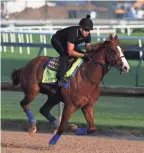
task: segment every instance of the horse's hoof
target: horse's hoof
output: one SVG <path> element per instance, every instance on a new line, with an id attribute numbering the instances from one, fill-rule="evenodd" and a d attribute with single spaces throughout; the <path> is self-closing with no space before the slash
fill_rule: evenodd
<path id="1" fill-rule="evenodd" d="M 56 144 L 58 141 L 61 135 L 60 136 L 57 132 L 51 139 L 49 142 L 49 145 L 56 145 Z"/>
<path id="2" fill-rule="evenodd" d="M 53 150 L 55 146 L 56 145 L 50 144 L 48 146 L 48 150 Z"/>
<path id="3" fill-rule="evenodd" d="M 79 127 L 75 124 L 69 124 L 68 127 L 69 130 L 73 132 L 75 132 L 78 128 Z"/>
<path id="4" fill-rule="evenodd" d="M 37 132 L 37 130 L 36 123 L 32 123 L 30 126 L 30 127 L 28 131 L 29 135 L 32 136 Z"/>

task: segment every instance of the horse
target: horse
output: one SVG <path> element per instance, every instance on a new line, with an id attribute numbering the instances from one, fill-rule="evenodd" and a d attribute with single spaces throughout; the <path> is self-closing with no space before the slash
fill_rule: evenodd
<path id="1" fill-rule="evenodd" d="M 42 78 L 45 66 L 45 65 L 52 57 L 41 56 L 33 59 L 22 68 L 13 71 L 11 75 L 13 85 L 16 86 L 20 83 L 23 93 L 24 91 L 24 99 L 20 103 L 20 104 L 27 116 L 29 121 L 30 127 L 29 131 L 31 135 L 36 132 L 36 120 L 30 110 L 30 103 L 34 100 L 36 96 L 40 93 L 48 95 L 48 98 L 44 105 L 39 110 L 42 115 L 54 125 L 58 126 L 57 132 L 54 135 L 49 141 L 49 145 L 56 145 L 60 137 L 63 133 L 66 126 L 72 114 L 79 109 L 81 109 L 83 113 L 88 124 L 88 128 L 77 128 L 75 132 L 76 135 L 84 135 L 92 133 L 96 131 L 96 127 L 94 121 L 94 104 L 98 99 L 100 95 L 100 82 L 102 78 L 106 75 L 111 67 L 116 67 L 120 72 L 124 72 L 126 73 L 130 71 L 130 67 L 124 55 L 124 51 L 119 45 L 119 39 L 116 34 L 114 38 L 110 33 L 108 40 L 92 45 L 86 51 L 88 55 L 91 60 L 83 62 L 72 79 L 68 87 L 66 88 L 60 88 L 58 96 L 56 90 L 56 86 L 42 83 Z M 60 103 L 61 100 L 64 104 L 64 107 L 61 120 L 59 125 L 57 120 L 50 112 L 52 108 L 56 105 Z"/>

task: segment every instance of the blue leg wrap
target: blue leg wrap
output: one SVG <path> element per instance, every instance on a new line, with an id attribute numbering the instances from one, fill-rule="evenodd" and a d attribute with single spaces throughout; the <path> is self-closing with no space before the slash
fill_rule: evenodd
<path id="1" fill-rule="evenodd" d="M 57 132 L 57 134 L 55 134 L 49 142 L 49 144 L 54 145 L 56 144 L 59 139 L 61 135 L 60 136 Z"/>
<path id="2" fill-rule="evenodd" d="M 49 113 L 46 117 L 50 122 L 53 122 L 57 119 Z"/>
<path id="3" fill-rule="evenodd" d="M 31 111 L 30 110 L 26 110 L 25 112 L 29 120 L 29 122 L 30 124 L 35 123 L 36 123 L 36 121 Z"/>
<path id="4" fill-rule="evenodd" d="M 75 133 L 77 135 L 87 135 L 87 133 L 88 129 L 86 128 L 78 128 Z"/>

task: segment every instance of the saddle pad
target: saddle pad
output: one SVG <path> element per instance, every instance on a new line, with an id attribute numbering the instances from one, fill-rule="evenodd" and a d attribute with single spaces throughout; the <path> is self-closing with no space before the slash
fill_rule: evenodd
<path id="1" fill-rule="evenodd" d="M 57 73 L 53 67 L 51 68 L 50 68 L 46 66 L 44 70 L 42 81 L 42 83 L 50 83 L 51 84 L 56 82 L 57 81 L 56 74 Z M 72 65 L 70 69 L 66 72 L 65 77 L 69 79 L 70 79 L 73 74 L 74 73 L 75 73 L 78 68 L 83 62 L 82 58 L 78 58 Z"/>
<path id="2" fill-rule="evenodd" d="M 47 64 L 47 68 L 51 70 L 56 71 L 58 70 L 59 62 L 59 57 L 55 57 L 57 58 L 52 58 Z"/>

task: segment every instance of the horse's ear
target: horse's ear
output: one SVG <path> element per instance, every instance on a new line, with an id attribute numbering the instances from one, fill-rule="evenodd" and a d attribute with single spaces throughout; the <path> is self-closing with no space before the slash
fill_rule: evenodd
<path id="1" fill-rule="evenodd" d="M 108 40 L 112 40 L 113 38 L 112 34 L 110 34 Z"/>
<path id="2" fill-rule="evenodd" d="M 117 35 L 115 35 L 115 40 L 117 40 L 118 42 L 119 39 Z"/>

